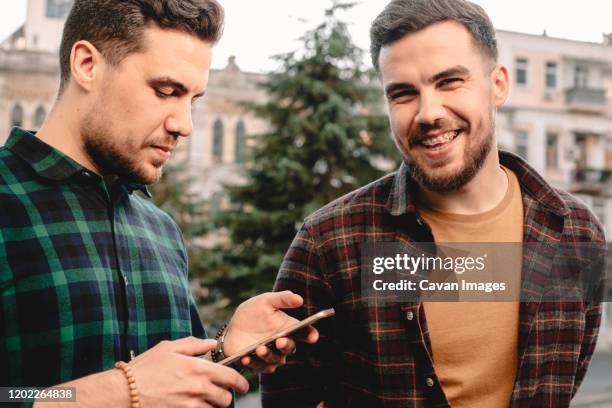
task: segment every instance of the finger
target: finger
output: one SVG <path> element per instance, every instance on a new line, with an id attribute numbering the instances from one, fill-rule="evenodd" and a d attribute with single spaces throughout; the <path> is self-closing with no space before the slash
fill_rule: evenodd
<path id="1" fill-rule="evenodd" d="M 249 366 L 251 364 L 252 360 L 250 356 L 243 356 L 240 361 L 241 365 L 245 366 Z"/>
<path id="2" fill-rule="evenodd" d="M 291 338 L 298 341 L 306 342 L 310 344 L 316 343 L 319 339 L 319 332 L 314 326 L 308 326 L 304 328 L 291 334 Z"/>
<path id="3" fill-rule="evenodd" d="M 269 365 L 264 368 L 262 372 L 266 374 L 271 374 L 275 372 L 277 370 L 278 366 L 274 365 Z"/>
<path id="4" fill-rule="evenodd" d="M 276 340 L 275 345 L 276 350 L 278 350 L 281 354 L 286 355 L 294 354 L 296 349 L 296 344 L 294 340 L 290 338 L 284 338 L 284 337 Z"/>
<path id="5" fill-rule="evenodd" d="M 209 382 L 206 382 L 203 393 L 203 398 L 206 402 L 211 404 L 216 407 L 228 407 L 232 402 L 232 396 L 231 392 L 227 390 L 217 386 Z"/>
<path id="6" fill-rule="evenodd" d="M 268 366 L 260 360 L 258 359 L 251 359 L 250 363 L 249 364 L 244 367 L 246 367 L 252 372 L 256 374 L 262 373 Z"/>
<path id="7" fill-rule="evenodd" d="M 319 339 L 319 333 L 317 329 L 312 326 L 310 326 L 309 325 L 307 334 L 305 340 L 307 343 L 312 344 L 316 343 Z"/>
<path id="8" fill-rule="evenodd" d="M 277 364 L 281 361 L 281 356 L 277 353 L 273 352 L 272 350 L 265 346 L 261 346 L 256 349 L 255 355 L 263 361 L 268 364 Z"/>
<path id="9" fill-rule="evenodd" d="M 248 381 L 234 369 L 215 363 L 205 360 L 200 360 L 201 373 L 209 379 L 209 381 L 216 385 L 225 389 L 233 388 L 240 393 L 244 393 L 248 392 L 249 386 Z"/>
<path id="10" fill-rule="evenodd" d="M 178 353 L 191 356 L 199 355 L 203 355 L 215 349 L 217 343 L 215 340 L 207 339 L 206 340 L 193 337 L 188 337 L 173 341 L 171 343 L 172 350 Z"/>
<path id="11" fill-rule="evenodd" d="M 281 292 L 273 292 L 264 294 L 268 303 L 273 307 L 277 309 L 292 308 L 297 308 L 303 304 L 303 300 L 301 296 L 290 291 L 285 291 Z"/>

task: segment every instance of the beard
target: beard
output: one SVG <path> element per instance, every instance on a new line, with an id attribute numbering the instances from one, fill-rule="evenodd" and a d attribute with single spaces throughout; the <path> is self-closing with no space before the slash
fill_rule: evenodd
<path id="1" fill-rule="evenodd" d="M 158 181 L 161 176 L 161 171 L 164 161 L 160 160 L 150 163 L 156 170 L 147 169 L 147 164 L 143 161 L 138 159 L 138 155 L 143 149 L 133 144 L 130 137 L 120 138 L 116 131 L 109 125 L 110 121 L 104 121 L 104 115 L 97 108 L 85 115 L 80 127 L 84 149 L 103 176 L 115 176 L 128 181 L 147 185 Z"/>
<path id="2" fill-rule="evenodd" d="M 486 129 L 484 129 L 485 137 L 475 145 L 469 145 L 470 140 L 466 140 L 466 145 L 463 155 L 463 166 L 455 174 L 444 176 L 437 176 L 427 171 L 415 161 L 410 159 L 408 155 L 404 153 L 404 159 L 409 166 L 411 176 L 418 184 L 421 188 L 438 193 L 448 193 L 456 191 L 470 182 L 477 174 L 482 167 L 493 146 L 494 117 L 491 113 Z M 420 130 L 425 133 L 438 128 L 454 128 L 440 124 L 426 126 L 427 129 Z M 462 131 L 461 137 L 468 137 L 465 131 Z"/>

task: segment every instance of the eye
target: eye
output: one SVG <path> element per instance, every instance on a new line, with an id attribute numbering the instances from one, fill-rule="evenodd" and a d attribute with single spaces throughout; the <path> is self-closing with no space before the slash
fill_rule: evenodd
<path id="1" fill-rule="evenodd" d="M 174 90 L 170 89 L 163 88 L 161 89 L 156 88 L 155 91 L 156 95 L 162 99 L 170 97 L 175 95 L 175 94 Z"/>
<path id="2" fill-rule="evenodd" d="M 449 88 L 457 86 L 463 83 L 463 79 L 454 77 L 452 78 L 447 78 L 442 80 L 438 82 L 438 87 L 445 88 Z"/>

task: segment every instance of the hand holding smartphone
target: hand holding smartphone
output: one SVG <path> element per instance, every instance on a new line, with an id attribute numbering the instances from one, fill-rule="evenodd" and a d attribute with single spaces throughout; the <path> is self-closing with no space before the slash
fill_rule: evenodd
<path id="1" fill-rule="evenodd" d="M 279 338 L 283 337 L 287 337 L 291 334 L 313 324 L 317 321 L 324 318 L 330 317 L 335 315 L 335 310 L 331 308 L 319 312 L 308 317 L 292 325 L 277 331 L 269 336 L 236 352 L 234 355 L 227 357 L 218 363 L 227 366 L 236 362 L 245 356 L 254 353 L 257 348 L 263 345 L 269 345 Z"/>

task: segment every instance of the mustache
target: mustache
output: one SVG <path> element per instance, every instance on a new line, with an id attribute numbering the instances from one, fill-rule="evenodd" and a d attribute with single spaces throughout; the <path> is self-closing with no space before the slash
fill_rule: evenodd
<path id="1" fill-rule="evenodd" d="M 430 123 L 418 123 L 410 133 L 409 132 L 408 139 L 409 147 L 411 148 L 417 146 L 420 142 L 422 140 L 428 137 L 428 134 L 433 131 L 444 130 L 448 130 L 463 129 L 467 128 L 467 123 L 462 121 L 455 123 L 451 123 L 449 120 L 440 119 Z"/>
<path id="2" fill-rule="evenodd" d="M 166 138 L 153 140 L 151 141 L 147 141 L 146 146 L 154 146 L 152 145 L 159 146 L 172 146 L 174 149 L 178 143 L 178 138 L 173 136 L 170 138 Z"/>

